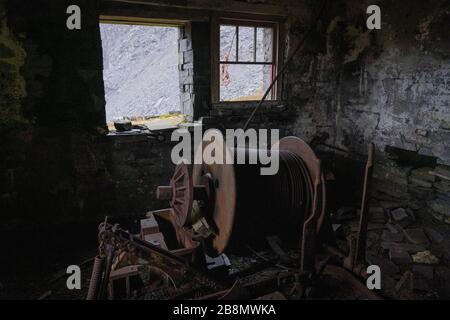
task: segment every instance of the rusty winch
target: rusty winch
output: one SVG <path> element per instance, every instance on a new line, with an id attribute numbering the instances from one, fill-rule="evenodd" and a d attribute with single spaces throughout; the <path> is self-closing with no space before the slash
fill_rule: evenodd
<path id="1" fill-rule="evenodd" d="M 260 175 L 261 164 L 210 164 L 204 163 L 191 166 L 179 163 L 168 186 L 158 186 L 157 191 L 157 199 L 169 201 L 171 208 L 163 211 L 170 214 L 175 229 L 185 233 L 192 228 L 194 232 L 202 236 L 206 252 L 212 256 L 216 256 L 228 249 L 238 249 L 245 244 L 262 243 L 267 236 L 277 235 L 283 240 L 296 246 L 303 245 L 320 231 L 324 220 L 326 196 L 324 179 L 320 161 L 309 146 L 298 137 L 285 137 L 279 141 L 278 153 L 279 159 L 279 171 L 273 175 Z M 259 151 L 257 149 L 235 148 L 230 156 L 230 151 L 226 146 L 222 149 L 224 157 L 248 157 Z"/>

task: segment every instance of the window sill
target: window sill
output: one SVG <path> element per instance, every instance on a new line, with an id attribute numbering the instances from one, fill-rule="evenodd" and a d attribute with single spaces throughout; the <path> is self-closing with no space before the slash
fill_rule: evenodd
<path id="1" fill-rule="evenodd" d="M 169 128 L 159 128 L 154 130 L 142 129 L 144 130 L 134 129 L 127 131 L 113 131 L 106 134 L 104 138 L 117 144 L 139 143 L 152 141 L 153 142 L 161 144 L 171 144 L 171 138 L 172 132 L 179 127 L 171 127 Z"/>
<path id="2" fill-rule="evenodd" d="M 213 108 L 211 111 L 211 116 L 223 116 L 242 115 L 251 114 L 257 105 L 258 105 L 259 101 L 235 101 L 231 102 L 222 102 L 213 104 Z M 277 101 L 264 101 L 258 111 L 259 113 L 270 114 L 276 114 L 287 111 L 287 104 L 283 101 L 275 100 Z"/>
<path id="3" fill-rule="evenodd" d="M 161 127 L 153 129 L 148 128 L 138 129 L 133 129 L 125 131 L 109 131 L 106 136 L 120 136 L 141 135 L 150 135 L 160 133 L 171 132 L 179 128 L 179 126 L 171 126 L 169 127 Z"/>

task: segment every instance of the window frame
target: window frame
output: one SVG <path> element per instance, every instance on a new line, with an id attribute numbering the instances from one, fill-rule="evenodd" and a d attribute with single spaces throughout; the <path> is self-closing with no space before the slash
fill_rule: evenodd
<path id="1" fill-rule="evenodd" d="M 224 106 L 242 105 L 242 103 L 250 103 L 260 101 L 258 100 L 232 101 L 220 101 L 220 67 L 223 61 L 220 60 L 220 27 L 224 25 L 231 26 L 242 27 L 254 27 L 255 29 L 259 27 L 264 28 L 271 28 L 273 31 L 272 58 L 272 62 L 253 62 L 237 61 L 230 61 L 226 62 L 227 64 L 248 65 L 272 65 L 272 71 L 271 80 L 275 78 L 283 58 L 282 37 L 281 19 L 265 19 L 260 17 L 243 19 L 245 17 L 225 17 L 213 16 L 211 24 L 211 97 L 213 106 L 217 107 Z M 281 100 L 281 76 L 272 90 L 270 98 L 267 102 L 271 104 Z M 239 43 L 239 37 L 237 33 L 236 40 L 236 51 L 238 51 Z M 255 44 L 254 53 L 256 53 L 256 42 Z"/>
<path id="2" fill-rule="evenodd" d="M 189 20 L 173 19 L 152 18 L 132 16 L 120 15 L 104 15 L 100 14 L 97 22 L 99 26 L 102 24 L 113 24 L 133 26 L 134 25 L 138 26 L 155 27 L 168 27 L 181 29 L 185 27 Z M 173 130 L 177 128 L 177 126 L 169 126 L 167 127 L 163 126 L 160 128 L 150 130 L 156 132 L 168 130 Z M 147 134 L 144 132 L 140 133 L 132 132 L 121 133 L 121 135 Z M 105 115 L 105 126 L 108 128 L 109 124 L 106 119 L 106 102 L 104 107 Z M 185 117 L 188 116 L 183 113 L 182 107 L 180 102 L 180 114 Z M 108 129 L 109 133 L 114 135 L 119 134 L 115 131 L 111 131 Z M 103 48 L 102 40 L 100 37 L 100 44 Z M 179 55 L 179 43 L 177 51 Z M 178 95 L 181 96 L 181 90 Z M 105 103 L 106 101 L 106 92 L 105 94 Z M 103 74 L 102 79 L 104 84 Z M 134 120 L 129 120 L 132 122 Z"/>

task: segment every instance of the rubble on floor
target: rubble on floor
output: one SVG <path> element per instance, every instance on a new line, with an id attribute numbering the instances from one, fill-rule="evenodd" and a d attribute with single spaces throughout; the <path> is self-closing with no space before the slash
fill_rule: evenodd
<path id="1" fill-rule="evenodd" d="M 391 160 L 386 160 L 382 163 L 377 163 L 374 168 L 373 179 L 373 193 L 376 199 L 383 200 L 382 206 L 387 210 L 397 206 L 397 210 L 392 212 L 394 221 L 399 221 L 405 218 L 406 214 L 405 210 L 415 210 L 426 207 L 434 219 L 450 224 L 450 166 L 438 165 L 434 167 L 422 167 L 402 166 Z"/>
<path id="2" fill-rule="evenodd" d="M 382 292 L 387 297 L 405 299 L 427 299 L 448 298 L 450 293 L 448 288 L 450 284 L 450 226 L 434 219 L 434 213 L 427 208 L 413 210 L 407 203 L 403 204 L 399 201 L 375 199 L 371 201 L 370 218 L 368 229 L 368 244 L 367 263 L 380 266 L 382 274 Z M 349 219 L 348 213 L 352 212 L 352 208 L 339 209 L 340 216 L 333 214 L 334 223 L 339 222 L 342 232 L 337 241 L 344 248 L 346 238 L 357 230 L 358 210 L 353 209 L 354 217 Z M 424 180 L 430 181 L 434 178 L 425 178 L 421 176 L 421 182 L 417 182 L 416 187 L 424 188 Z M 419 180 L 419 171 L 424 174 L 425 170 L 420 170 L 413 175 Z M 347 213 L 345 221 L 341 219 L 343 211 Z"/>

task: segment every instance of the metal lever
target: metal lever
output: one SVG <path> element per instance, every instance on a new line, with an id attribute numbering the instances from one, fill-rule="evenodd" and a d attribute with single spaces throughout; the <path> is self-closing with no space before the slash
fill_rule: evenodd
<path id="1" fill-rule="evenodd" d="M 356 248 L 355 255 L 353 263 L 353 267 L 362 264 L 366 264 L 366 248 L 368 223 L 369 219 L 368 208 L 368 198 L 371 184 L 373 168 L 374 148 L 374 144 L 370 143 L 368 147 L 368 156 L 365 170 L 365 174 L 363 191 L 361 204 L 360 215 L 359 227 L 356 244 Z"/>

